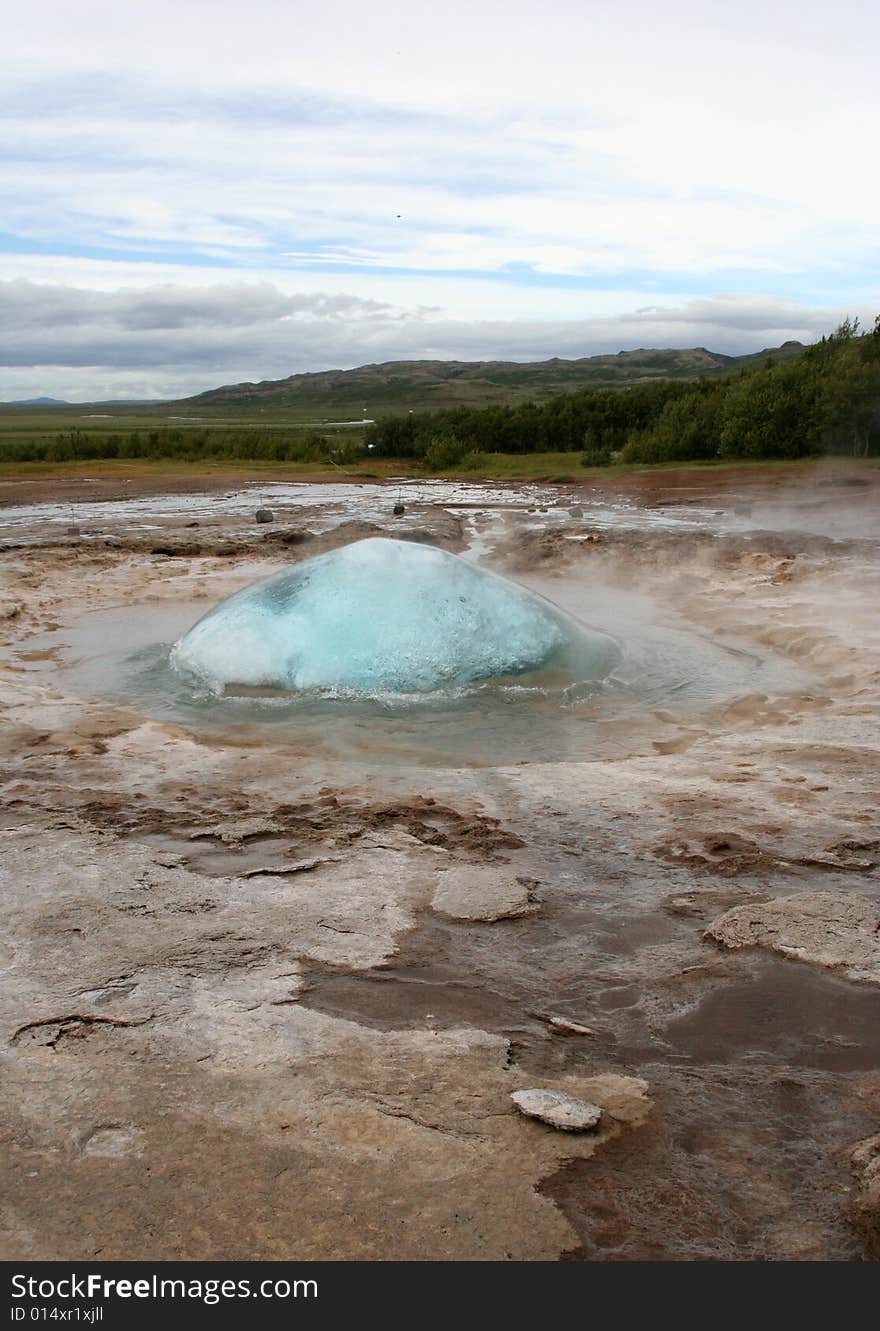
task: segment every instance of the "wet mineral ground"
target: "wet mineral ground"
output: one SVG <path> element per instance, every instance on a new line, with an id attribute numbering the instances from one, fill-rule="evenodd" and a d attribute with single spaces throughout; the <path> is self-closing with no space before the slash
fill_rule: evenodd
<path id="1" fill-rule="evenodd" d="M 594 485 L 248 483 L 130 486 L 105 478 L 0 484 L 0 709 L 0 1098 L 3 1259 L 876 1260 L 880 1253 L 880 775 L 877 707 L 880 690 L 880 470 L 839 466 L 661 471 Z M 490 688 L 439 700 L 186 698 L 167 672 L 167 645 L 218 599 L 282 565 L 381 533 L 436 544 L 513 577 L 622 641 L 625 664 L 605 688 L 571 695 Z M 562 1131 L 520 1114 L 510 1095 L 531 1087 L 566 1092 L 603 1109 L 596 1131 Z"/>

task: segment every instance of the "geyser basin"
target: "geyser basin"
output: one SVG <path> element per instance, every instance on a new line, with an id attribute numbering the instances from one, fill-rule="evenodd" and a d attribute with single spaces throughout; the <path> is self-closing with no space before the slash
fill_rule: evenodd
<path id="1" fill-rule="evenodd" d="M 57 691 L 183 726 L 214 743 L 264 751 L 276 744 L 290 762 L 354 763 L 367 774 L 386 764 L 452 768 L 542 762 L 592 761 L 655 753 L 657 741 L 680 742 L 682 722 L 693 739 L 707 732 L 707 708 L 752 694 L 759 709 L 769 696 L 812 687 L 811 681 L 790 662 L 740 639 L 721 641 L 716 633 L 704 632 L 629 589 L 604 587 L 577 574 L 547 583 L 547 591 L 577 619 L 588 618 L 621 641 L 623 656 L 606 680 L 580 679 L 576 664 L 561 669 L 558 657 L 542 668 L 522 674 L 416 693 L 329 688 L 304 690 L 211 688 L 195 675 L 170 668 L 171 644 L 195 624 L 203 608 L 197 601 L 137 603 L 78 616 L 75 623 L 26 641 L 23 665 Z"/>
<path id="2" fill-rule="evenodd" d="M 424 692 L 553 667 L 574 680 L 602 680 L 620 662 L 621 652 L 613 638 L 582 626 L 551 603 L 508 580 L 478 568 L 448 552 L 412 542 L 373 537 L 308 560 L 237 593 L 214 608 L 174 645 L 170 658 L 176 670 L 199 679 L 215 691 L 238 687 L 292 690 L 341 689 L 362 692 Z"/>

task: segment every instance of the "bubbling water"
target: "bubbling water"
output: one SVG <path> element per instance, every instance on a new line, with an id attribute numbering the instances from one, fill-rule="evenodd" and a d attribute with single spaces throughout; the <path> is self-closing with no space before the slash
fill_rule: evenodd
<path id="1" fill-rule="evenodd" d="M 174 669 L 217 692 L 261 689 L 415 693 L 466 686 L 477 681 L 521 676 L 547 669 L 569 683 L 603 680 L 621 660 L 621 649 L 611 636 L 585 627 L 544 598 L 441 549 L 412 542 L 373 537 L 313 558 L 238 592 L 210 611 L 175 644 L 170 657 Z"/>

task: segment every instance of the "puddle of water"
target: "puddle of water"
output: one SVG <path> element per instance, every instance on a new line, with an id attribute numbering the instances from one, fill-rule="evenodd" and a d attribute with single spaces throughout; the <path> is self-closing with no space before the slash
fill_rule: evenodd
<path id="1" fill-rule="evenodd" d="M 651 1080 L 657 1104 L 648 1126 L 608 1143 L 592 1160 L 570 1164 L 541 1187 L 559 1205 L 577 1233 L 581 1247 L 570 1257 L 579 1261 L 864 1261 L 864 1245 L 850 1222 L 851 1181 L 845 1160 L 852 1143 L 875 1129 L 868 1115 L 842 1097 L 830 1081 L 794 1074 L 769 1075 L 763 1068 L 733 1076 L 700 1070 L 682 1075 L 651 1067 L 640 1069 Z"/>
<path id="2" fill-rule="evenodd" d="M 481 977 L 469 981 L 438 965 L 358 974 L 314 969 L 309 978 L 303 1003 L 322 1012 L 383 1030 L 423 1028 L 430 1025 L 443 1029 L 474 1025 L 482 1029 L 518 1029 L 529 1019 L 513 997 L 488 989 Z"/>
<path id="3" fill-rule="evenodd" d="M 714 989 L 688 1012 L 666 1024 L 665 1037 L 675 1049 L 698 1063 L 726 1063 L 773 1060 L 804 1069 L 818 1069 L 839 1073 L 880 1070 L 880 991 L 870 985 L 858 985 L 798 962 L 758 961 L 748 977 Z"/>

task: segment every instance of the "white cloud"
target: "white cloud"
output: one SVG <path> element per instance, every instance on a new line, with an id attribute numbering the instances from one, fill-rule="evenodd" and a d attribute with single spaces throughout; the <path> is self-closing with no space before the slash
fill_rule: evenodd
<path id="1" fill-rule="evenodd" d="M 59 289 L 44 294 L 45 323 L 12 344 L 38 363 L 113 364 L 117 374 L 142 373 L 158 393 L 198 372 L 225 377 L 246 363 L 258 378 L 364 350 L 480 346 L 479 355 L 508 355 L 513 345 L 564 355 L 567 335 L 608 338 L 599 349 L 614 350 L 642 327 L 645 341 L 711 341 L 722 349 L 746 334 L 741 319 L 756 316 L 755 337 L 766 327 L 761 309 L 790 310 L 794 334 L 815 331 L 806 312 L 880 307 L 880 177 L 867 158 L 880 110 L 875 64 L 880 18 L 864 1 L 766 0 L 601 3 L 597 0 L 448 0 L 441 14 L 403 0 L 331 0 L 311 9 L 287 0 L 186 0 L 7 1 L 4 34 L 5 151 L 0 154 L 0 274 Z M 130 291 L 87 309 L 84 292 L 179 287 L 134 303 Z M 693 300 L 714 294 L 712 320 L 696 316 Z M 631 314 L 653 301 L 668 311 L 661 320 Z M 80 319 L 76 347 L 63 331 Z M 241 291 L 238 313 L 222 291 Z M 148 321 L 176 318 L 167 330 Z"/>

